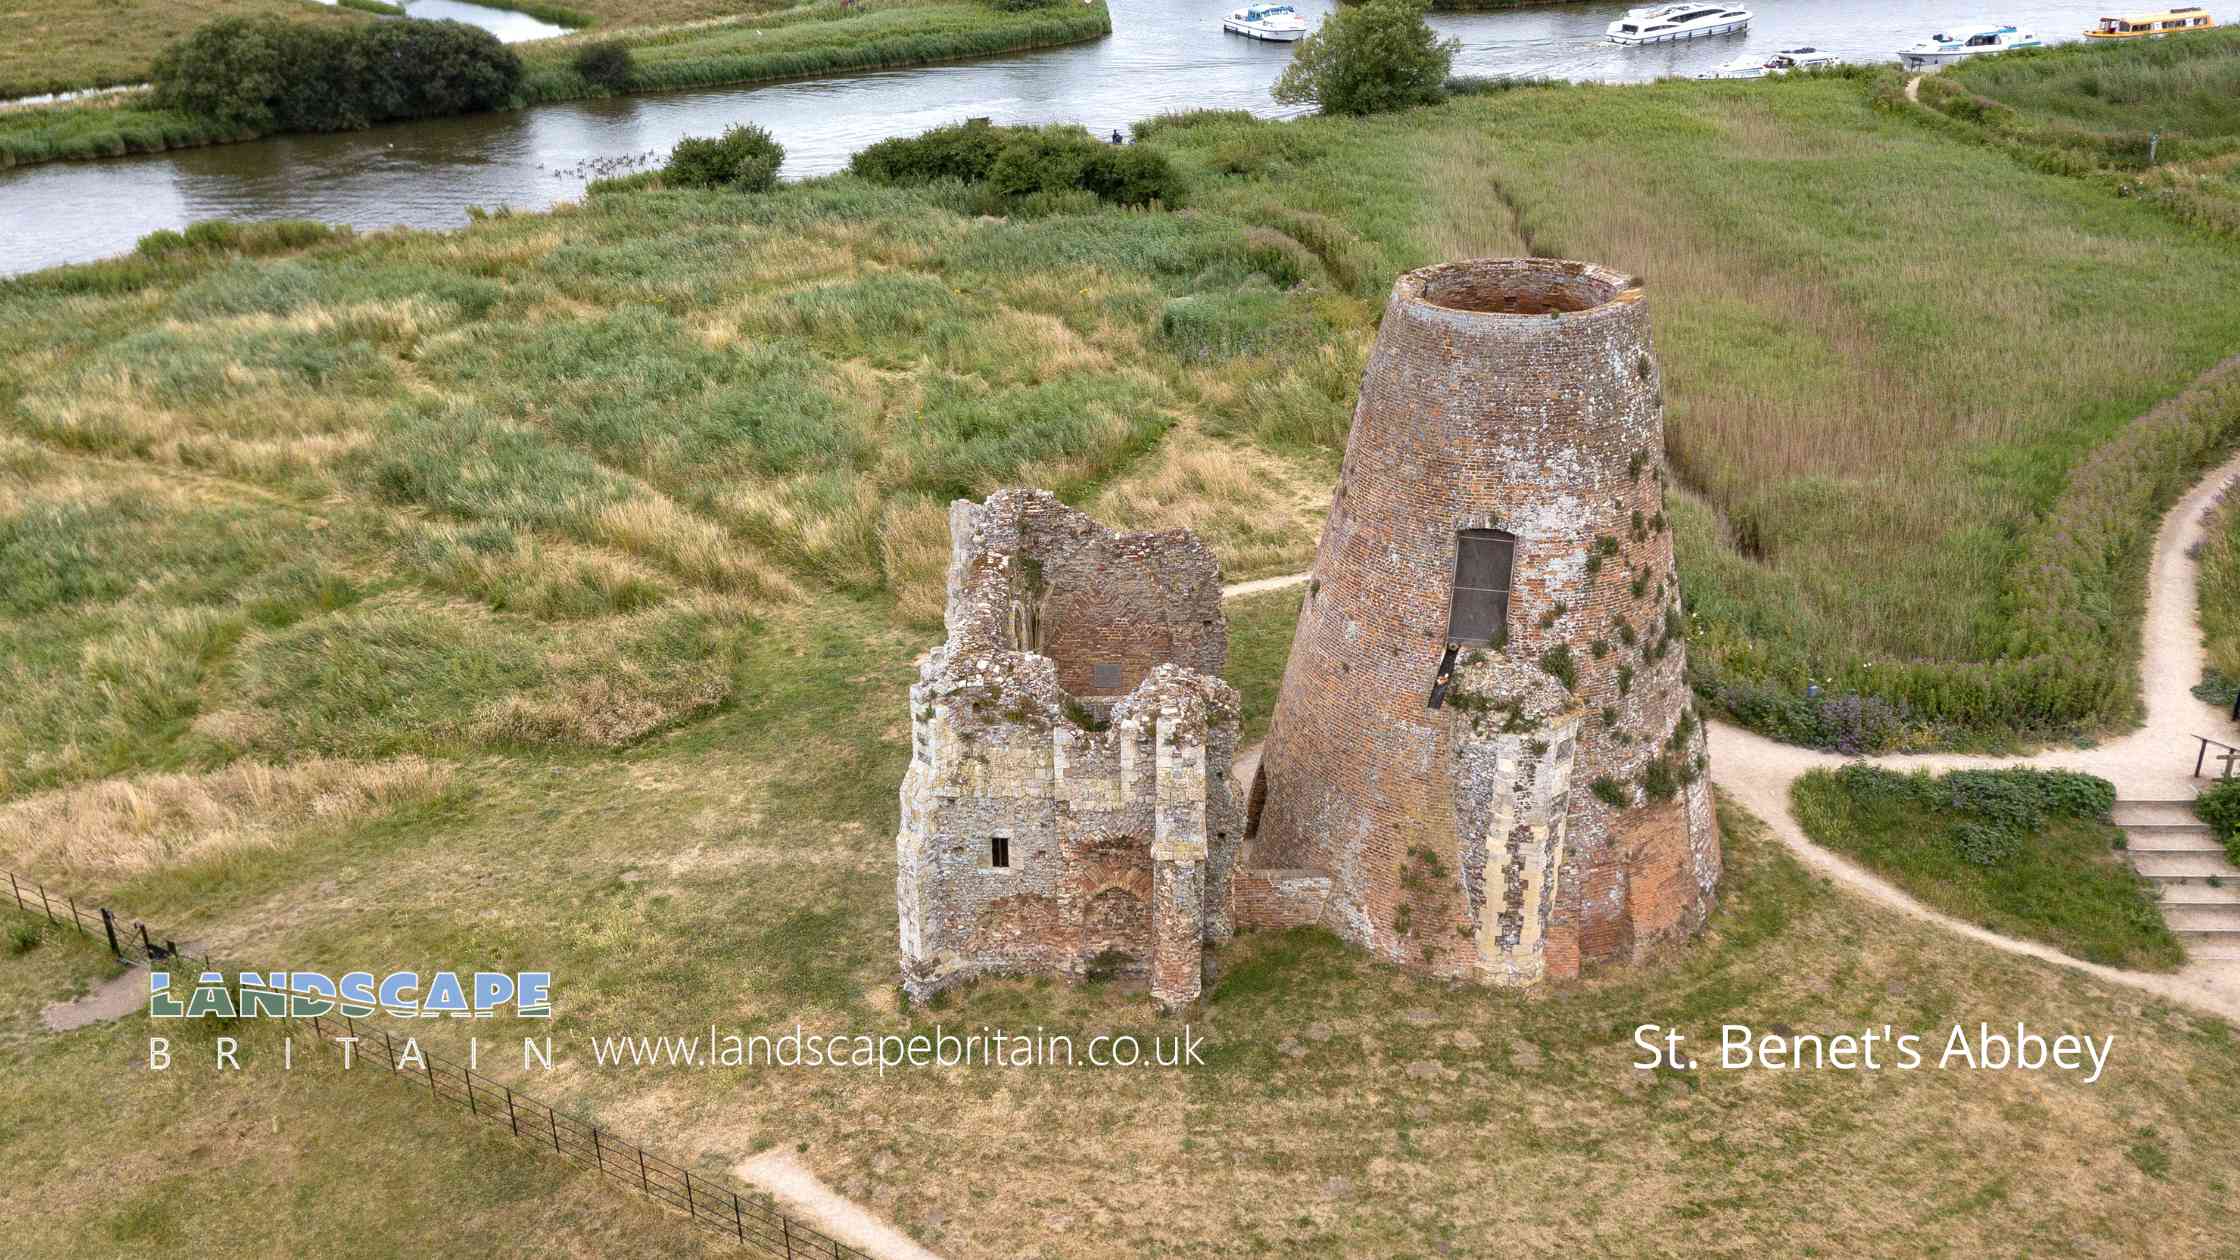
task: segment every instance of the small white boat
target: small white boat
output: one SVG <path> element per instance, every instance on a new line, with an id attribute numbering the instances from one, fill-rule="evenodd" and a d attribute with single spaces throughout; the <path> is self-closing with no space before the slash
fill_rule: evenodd
<path id="1" fill-rule="evenodd" d="M 1703 80 L 1740 80 L 1762 78 L 1772 73 L 1765 58 L 1756 54 L 1750 54 L 1727 62 L 1694 76 Z"/>
<path id="2" fill-rule="evenodd" d="M 1612 42 L 1624 45 L 1641 45 L 1728 34 L 1747 30 L 1753 16 L 1750 10 L 1697 3 L 1684 3 L 1632 9 L 1622 18 L 1607 25 L 1607 36 Z"/>
<path id="3" fill-rule="evenodd" d="M 1231 12 L 1223 21 L 1223 31 L 1243 35 L 1256 39 L 1281 42 L 1297 41 L 1308 31 L 1307 23 L 1289 3 L 1253 4 Z"/>
<path id="4" fill-rule="evenodd" d="M 1898 51 L 1898 56 L 1905 69 L 1920 69 L 1948 64 L 1970 57 L 2025 48 L 2043 47 L 2042 42 L 2033 34 L 2010 24 L 1971 29 L 1957 35 L 1939 34 Z"/>
<path id="5" fill-rule="evenodd" d="M 1747 80 L 1788 73 L 1798 69 L 1837 65 L 1841 58 L 1807 47 L 1778 51 L 1770 56 L 1752 54 L 1737 58 L 1696 76 L 1705 80 Z"/>
<path id="6" fill-rule="evenodd" d="M 1771 72 L 1784 73 L 1792 70 L 1825 67 L 1841 64 L 1841 57 L 1808 46 L 1777 51 L 1765 64 Z"/>

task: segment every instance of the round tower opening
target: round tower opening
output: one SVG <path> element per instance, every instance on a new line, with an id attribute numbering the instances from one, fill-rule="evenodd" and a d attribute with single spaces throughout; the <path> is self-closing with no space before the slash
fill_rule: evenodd
<path id="1" fill-rule="evenodd" d="M 1615 272 L 1589 264 L 1551 259 L 1472 260 L 1422 269 L 1412 274 L 1419 299 L 1437 307 L 1464 312 L 1527 316 L 1586 312 L 1612 302 L 1638 286 Z"/>

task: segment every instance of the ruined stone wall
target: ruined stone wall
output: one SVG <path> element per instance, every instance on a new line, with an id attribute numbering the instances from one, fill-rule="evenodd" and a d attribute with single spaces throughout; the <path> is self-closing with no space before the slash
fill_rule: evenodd
<path id="1" fill-rule="evenodd" d="M 1220 613 L 1220 570 L 1211 553 L 1187 531 L 1118 533 L 1049 495 L 1006 492 L 991 497 L 985 505 L 960 500 L 952 509 L 952 545 L 986 555 L 1014 557 L 1004 589 L 1013 606 L 1000 618 L 1008 647 L 1044 655 L 1056 664 L 1058 685 L 1074 697 L 1117 697 L 1129 693 L 1157 664 L 1174 663 L 1217 678 L 1226 664 L 1226 629 Z M 954 564 L 950 595 L 953 608 L 960 592 Z"/>
<path id="2" fill-rule="evenodd" d="M 1199 541 L 1186 534 L 1116 535 L 1041 492 L 1008 491 L 953 509 L 948 639 L 929 654 L 911 694 L 913 743 L 897 840 L 897 888 L 903 985 L 917 999 L 974 975 L 1021 973 L 1147 977 L 1160 1001 L 1177 1006 L 1197 997 L 1204 945 L 1228 935 L 1230 882 L 1242 829 L 1229 772 L 1236 749 L 1238 705 L 1234 689 L 1185 663 L 1153 661 L 1118 698 L 1078 699 L 1068 693 L 1052 658 L 1018 645 L 1037 642 L 1038 602 L 1053 586 L 1084 590 L 1102 563 L 1116 566 L 1124 588 L 1142 596 L 1139 569 L 1165 575 L 1155 612 L 1128 623 L 1161 651 L 1180 643 L 1195 662 L 1219 661 L 1226 651 L 1217 569 Z M 1008 848 L 1008 865 L 993 862 L 996 837 Z"/>
<path id="3" fill-rule="evenodd" d="M 1661 389 L 1641 287 L 1606 269 L 1551 260 L 1503 260 L 1427 268 L 1399 279 L 1380 326 L 1276 709 L 1257 796 L 1248 866 L 1323 870 L 1333 880 L 1325 917 L 1335 931 L 1393 961 L 1421 970 L 1510 984 L 1573 975 L 1588 961 L 1628 959 L 1653 942 L 1699 926 L 1714 898 L 1721 863 L 1702 765 L 1703 731 L 1691 712 L 1670 526 L 1664 514 Z M 1448 636 L 1458 530 L 1498 529 L 1516 537 L 1506 642 L 1488 650 L 1476 698 L 1504 716 L 1494 729 L 1427 705 Z M 1514 705 L 1536 729 L 1499 730 Z"/>

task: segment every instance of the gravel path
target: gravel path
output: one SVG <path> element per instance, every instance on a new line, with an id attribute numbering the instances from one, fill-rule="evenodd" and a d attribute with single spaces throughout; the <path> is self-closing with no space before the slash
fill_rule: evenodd
<path id="1" fill-rule="evenodd" d="M 786 1211 L 875 1260 L 941 1260 L 936 1255 L 872 1212 L 829 1188 L 785 1149 L 777 1148 L 740 1163 L 733 1171 L 741 1178 L 771 1194 Z"/>

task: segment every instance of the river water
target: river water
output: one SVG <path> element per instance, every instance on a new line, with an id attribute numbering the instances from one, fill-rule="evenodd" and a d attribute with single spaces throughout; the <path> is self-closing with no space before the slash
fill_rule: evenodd
<path id="1" fill-rule="evenodd" d="M 125 253 L 145 233 L 202 220 L 307 218 L 371 228 L 395 225 L 438 228 L 463 224 L 468 206 L 538 209 L 579 197 L 588 178 L 663 154 L 682 136 L 712 134 L 733 123 L 758 122 L 785 144 L 789 177 L 829 173 L 865 144 L 977 115 L 1004 123 L 1079 122 L 1102 134 L 1156 113 L 1209 106 L 1281 114 L 1267 94 L 1292 50 L 1221 33 L 1218 14 L 1242 0 L 1110 0 L 1116 33 L 1097 42 L 970 63 L 748 87 L 632 96 L 406 124 L 341 135 L 301 136 L 127 158 L 39 165 L 0 173 L 0 275 Z M 1810 44 L 1852 60 L 1893 60 L 1895 48 L 1980 16 L 1978 0 L 1762 0 L 1750 32 L 1663 46 L 1620 48 L 1601 39 L 1623 4 L 1573 4 L 1433 19 L 1436 28 L 1462 42 L 1454 72 L 1632 82 L 1702 72 L 1743 54 Z M 2074 38 L 2109 5 L 2093 1 L 2016 0 L 1992 14 L 2049 40 Z M 1295 0 L 1312 23 L 1328 12 L 1331 0 Z M 418 0 L 414 13 L 443 1 Z"/>

